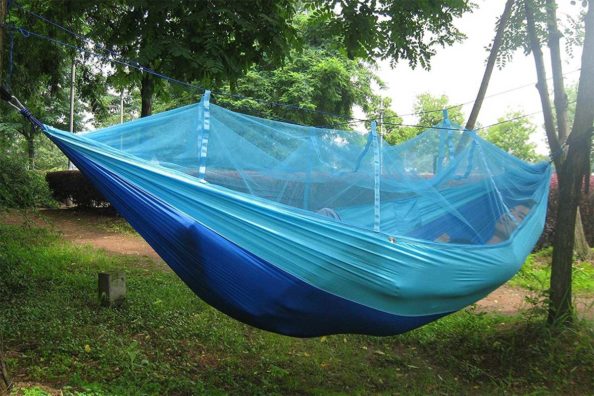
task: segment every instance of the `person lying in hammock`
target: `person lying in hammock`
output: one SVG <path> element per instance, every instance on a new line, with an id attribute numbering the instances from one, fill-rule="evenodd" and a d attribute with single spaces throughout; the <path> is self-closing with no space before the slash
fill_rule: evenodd
<path id="1" fill-rule="evenodd" d="M 535 202 L 531 200 L 524 203 L 513 206 L 508 212 L 504 212 L 497 220 L 494 226 L 493 234 L 486 242 L 486 244 L 496 244 L 507 240 L 520 223 L 526 218 Z M 466 239 L 462 239 L 452 238 L 448 233 L 444 233 L 434 240 L 437 242 L 468 244 L 473 243 Z"/>

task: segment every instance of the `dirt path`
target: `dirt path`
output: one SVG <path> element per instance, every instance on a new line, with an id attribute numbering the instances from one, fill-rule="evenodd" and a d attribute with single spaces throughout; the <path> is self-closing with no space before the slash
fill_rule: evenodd
<path id="1" fill-rule="evenodd" d="M 125 221 L 110 215 L 101 210 L 55 209 L 50 209 L 27 215 L 27 219 L 40 226 L 51 228 L 63 234 L 64 238 L 77 244 L 87 244 L 111 253 L 141 256 L 153 259 L 156 263 L 166 265 L 152 248 L 138 235 L 133 232 L 121 232 L 129 227 Z M 515 313 L 530 306 L 526 299 L 528 292 L 523 289 L 504 285 L 477 303 L 477 310 L 495 312 L 503 314 Z M 23 215 L 19 212 L 0 213 L 0 221 L 6 223 L 19 224 L 23 222 Z M 578 311 L 585 312 L 587 317 L 594 317 L 594 304 L 591 299 L 583 299 L 577 301 Z"/>

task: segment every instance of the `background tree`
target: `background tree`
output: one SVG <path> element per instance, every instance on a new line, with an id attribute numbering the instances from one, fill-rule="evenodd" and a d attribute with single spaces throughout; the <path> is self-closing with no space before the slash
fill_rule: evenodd
<path id="1" fill-rule="evenodd" d="M 68 130 L 68 103 L 67 92 L 62 88 L 69 85 L 69 65 L 75 54 L 63 47 L 51 45 L 21 33 L 13 28 L 8 31 L 14 41 L 13 63 L 9 65 L 5 63 L 4 83 L 9 83 L 13 93 L 35 114 L 46 122 Z M 0 130 L 9 146 L 3 146 L 5 153 L 14 154 L 14 159 L 27 158 L 29 167 L 33 169 L 36 155 L 36 144 L 41 138 L 38 132 L 32 128 L 30 123 L 13 111 L 0 113 Z M 26 13 L 27 5 L 22 8 L 13 8 L 7 21 L 9 25 L 25 26 L 29 29 L 45 34 L 51 34 L 58 39 L 67 39 L 63 32 L 50 32 L 50 28 L 44 23 Z M 78 11 L 67 6 L 51 8 L 51 3 L 47 1 L 36 1 L 31 4 L 52 18 L 65 24 L 79 23 L 80 19 L 76 15 Z M 23 147 L 25 155 L 15 150 L 16 147 Z M 52 149 L 55 155 L 62 158 L 57 149 Z M 7 63 L 10 57 L 4 56 Z M 10 48 L 4 48 L 5 53 Z"/>
<path id="2" fill-rule="evenodd" d="M 530 138 L 536 130 L 536 126 L 526 118 L 522 116 L 521 112 L 513 111 L 507 113 L 498 119 L 498 124 L 492 126 L 487 129 L 484 135 L 485 139 L 496 145 L 511 154 L 521 159 L 533 162 L 546 159 L 536 153 L 536 145 L 530 142 Z"/>
<path id="3" fill-rule="evenodd" d="M 454 20 L 472 9 L 472 2 L 464 0 L 451 0 L 404 2 L 395 0 L 358 1 L 354 0 L 306 0 L 305 4 L 314 11 L 314 16 L 324 24 L 326 34 L 337 38 L 349 58 L 380 59 L 388 59 L 393 65 L 402 60 L 407 61 L 412 68 L 419 66 L 426 68 L 430 68 L 430 59 L 435 53 L 437 47 L 444 47 L 462 39 L 464 35 L 452 24 Z"/>
<path id="4" fill-rule="evenodd" d="M 234 90 L 236 81 L 254 64 L 280 65 L 292 46 L 297 46 L 291 21 L 298 3 L 304 5 L 316 20 L 318 37 L 335 37 L 335 48 L 342 51 L 351 59 L 389 59 L 394 63 L 404 59 L 413 66 L 420 65 L 428 68 L 430 59 L 437 47 L 451 44 L 464 37 L 453 25 L 454 18 L 472 9 L 468 0 L 447 0 L 406 4 L 395 1 L 366 2 L 313 0 L 304 2 L 260 0 L 253 2 L 232 2 L 217 0 L 205 7 L 199 2 L 179 2 L 175 5 L 137 0 L 123 4 L 113 0 L 111 6 L 85 2 L 93 28 L 90 34 L 99 41 L 109 43 L 111 49 L 148 67 L 182 80 L 194 81 L 210 87 L 216 87 L 227 81 Z M 143 103 L 142 115 L 150 114 L 153 94 L 161 91 L 154 77 L 147 73 L 141 76 L 122 66 L 116 66 L 115 80 L 120 87 L 140 86 Z"/>
<path id="5" fill-rule="evenodd" d="M 511 22 L 505 36 L 500 58 L 501 66 L 512 56 L 514 51 L 519 48 L 533 55 L 538 81 L 537 87 L 539 91 L 548 143 L 554 160 L 559 182 L 559 208 L 557 216 L 550 289 L 549 322 L 555 323 L 561 321 L 570 322 L 572 318 L 572 295 L 571 288 L 573 255 L 575 244 L 575 233 L 577 210 L 583 186 L 588 185 L 592 138 L 592 127 L 594 120 L 594 6 L 591 1 L 579 3 L 573 2 L 575 7 L 588 7 L 583 19 L 577 24 L 581 27 L 573 31 L 583 32 L 583 48 L 575 116 L 570 129 L 568 120 L 568 104 L 562 68 L 560 40 L 563 36 L 559 28 L 557 14 L 557 3 L 553 0 L 524 0 L 517 1 L 512 12 Z M 543 43 L 548 44 L 553 75 L 554 108 L 550 100 L 543 53 L 541 48 Z M 567 155 L 561 155 L 565 143 L 567 147 Z M 571 44 L 572 40 L 566 42 Z"/>
<path id="6" fill-rule="evenodd" d="M 275 68 L 273 63 L 264 62 L 251 68 L 246 76 L 238 79 L 232 92 L 228 89 L 219 90 L 219 94 L 215 93 L 214 98 L 217 102 L 229 108 L 268 118 L 275 118 L 303 124 L 348 129 L 359 126 L 349 122 L 355 106 L 361 108 L 366 116 L 376 116 L 380 100 L 373 90 L 374 85 L 383 86 L 383 82 L 374 74 L 374 66 L 357 59 L 349 59 L 339 48 L 335 38 L 328 36 L 318 36 L 318 20 L 306 14 L 302 14 L 295 18 L 294 24 L 301 46 L 290 51 L 288 58 L 283 66 Z"/>
<path id="7" fill-rule="evenodd" d="M 387 137 L 387 141 L 391 144 L 398 144 L 410 139 L 427 129 L 440 123 L 443 118 L 443 109 L 448 109 L 448 116 L 451 121 L 457 124 L 463 124 L 464 116 L 460 106 L 453 106 L 449 103 L 449 99 L 446 95 L 434 96 L 429 93 L 423 93 L 418 95 L 413 109 L 414 113 L 418 116 L 416 126 L 405 125 L 401 126 L 393 125 L 391 130 Z M 387 117 L 390 123 L 394 122 Z"/>
<path id="8" fill-rule="evenodd" d="M 295 11 L 294 1 L 258 0 L 246 2 L 215 0 L 208 3 L 184 1 L 176 2 L 161 2 L 138 0 L 123 2 L 113 0 L 108 4 L 85 1 L 85 13 L 93 27 L 89 35 L 123 57 L 135 60 L 139 64 L 180 80 L 190 81 L 211 87 L 219 85 L 223 82 L 232 82 L 244 75 L 251 65 L 261 62 L 266 55 L 268 62 L 279 64 L 293 44 L 294 32 L 291 21 Z M 148 73 L 139 73 L 124 65 L 118 64 L 111 78 L 112 82 L 121 89 L 139 87 L 142 100 L 141 116 L 151 115 L 154 93 L 160 93 L 163 81 Z"/>

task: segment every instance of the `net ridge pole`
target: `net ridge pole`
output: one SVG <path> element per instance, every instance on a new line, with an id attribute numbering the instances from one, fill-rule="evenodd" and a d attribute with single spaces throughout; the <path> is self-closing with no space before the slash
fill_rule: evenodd
<path id="1" fill-rule="evenodd" d="M 380 189 L 381 167 L 381 154 L 379 137 L 377 131 L 377 125 L 376 121 L 372 121 L 371 126 L 371 131 L 373 148 L 374 178 L 374 224 L 373 228 L 375 232 L 380 232 L 380 222 L 381 218 L 380 207 Z"/>
<path id="2" fill-rule="evenodd" d="M 210 97 L 211 91 L 206 90 L 203 97 L 202 102 L 201 110 L 202 114 L 202 123 L 201 128 L 199 153 L 200 153 L 199 165 L 198 178 L 201 181 L 205 181 L 206 166 L 207 158 L 208 144 L 210 129 Z"/>

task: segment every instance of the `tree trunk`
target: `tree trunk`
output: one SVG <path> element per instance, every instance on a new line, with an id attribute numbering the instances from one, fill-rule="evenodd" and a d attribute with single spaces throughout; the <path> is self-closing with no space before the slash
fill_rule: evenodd
<path id="1" fill-rule="evenodd" d="M 571 133 L 567 139 L 568 147 L 568 154 L 566 159 L 558 170 L 559 190 L 559 208 L 557 218 L 557 228 L 555 233 L 551 280 L 549 318 L 549 323 L 572 322 L 572 290 L 571 286 L 573 254 L 575 241 L 575 228 L 578 204 L 589 163 L 592 140 L 592 127 L 594 123 L 594 6 L 591 1 L 588 6 L 588 11 L 585 17 L 585 35 L 575 117 Z"/>
<path id="2" fill-rule="evenodd" d="M 557 125 L 557 135 L 560 143 L 564 143 L 568 135 L 568 102 L 564 84 L 560 45 L 560 39 L 562 36 L 558 29 L 556 12 L 557 6 L 555 0 L 546 0 L 547 25 L 548 33 L 548 45 L 550 50 L 551 60 L 551 67 L 553 79 L 554 91 L 554 102 Z M 580 214 L 578 209 L 575 230 L 575 251 L 578 257 L 584 258 L 588 256 L 590 249 L 584 235 L 584 232 Z"/>
<path id="3" fill-rule="evenodd" d="M 529 0 L 524 0 L 528 35 L 530 47 L 534 57 L 537 76 L 537 87 L 541 101 L 545 125 L 545 130 L 555 165 L 557 170 L 560 169 L 562 160 L 560 155 L 562 148 L 556 132 L 552 108 L 549 97 L 547 80 L 542 51 L 536 32 L 532 6 Z"/>
<path id="4" fill-rule="evenodd" d="M 0 81 L 3 81 L 3 62 L 4 42 L 4 28 L 0 28 Z M 0 23 L 4 23 L 6 18 L 7 8 L 7 0 L 0 0 Z"/>
<path id="5" fill-rule="evenodd" d="M 581 260 L 586 260 L 590 258 L 591 254 L 590 248 L 587 241 L 582 222 L 581 217 L 580 208 L 578 207 L 576 214 L 575 239 L 575 245 L 574 250 L 577 258 Z"/>
<path id="6" fill-rule="evenodd" d="M 31 125 L 31 131 L 30 133 L 25 135 L 26 136 L 27 146 L 28 161 L 29 165 L 29 169 L 34 169 L 35 148 L 34 144 L 35 132 L 35 127 Z"/>
<path id="7" fill-rule="evenodd" d="M 8 375 L 4 361 L 3 353 L 0 350 L 0 395 L 4 395 L 9 393 L 8 392 L 11 386 L 11 382 L 9 379 Z"/>
<path id="8" fill-rule="evenodd" d="M 151 116 L 152 112 L 152 106 L 154 87 L 154 82 L 153 78 L 150 74 L 146 73 L 143 76 L 141 84 L 141 96 L 142 102 L 141 113 L 141 117 Z"/>
<path id="9" fill-rule="evenodd" d="M 507 22 L 511 14 L 512 6 L 515 0 L 507 0 L 504 10 L 498 22 L 497 30 L 490 52 L 486 67 L 478 93 L 465 128 L 469 130 L 474 129 L 488 86 L 497 57 L 499 49 L 503 39 L 503 36 Z"/>
<path id="10" fill-rule="evenodd" d="M 568 133 L 568 102 L 564 84 L 561 55 L 560 50 L 560 39 L 562 35 L 558 29 L 556 11 L 557 6 L 555 0 L 546 0 L 547 21 L 548 35 L 548 45 L 550 50 L 552 71 L 554 90 L 554 101 L 557 124 L 557 135 L 560 142 L 563 143 L 566 141 Z"/>

